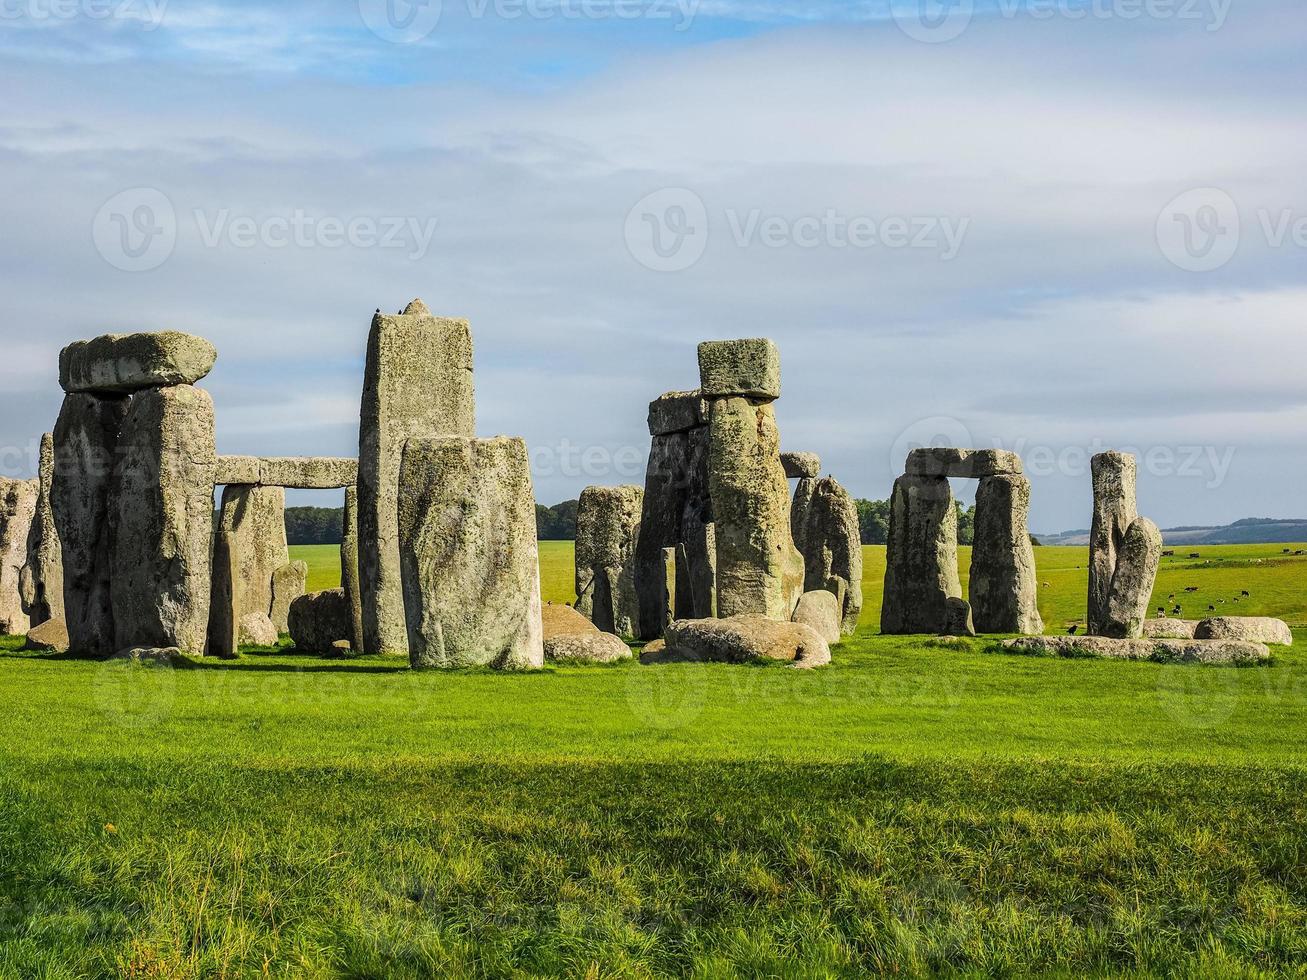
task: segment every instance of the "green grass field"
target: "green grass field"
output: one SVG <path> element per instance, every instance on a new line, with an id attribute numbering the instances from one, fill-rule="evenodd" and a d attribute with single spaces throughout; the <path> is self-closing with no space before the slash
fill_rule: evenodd
<path id="1" fill-rule="evenodd" d="M 1238 669 L 1005 656 L 993 642 L 875 636 L 884 549 L 868 549 L 865 625 L 823 671 L 696 665 L 555 668 L 530 675 L 412 672 L 378 657 L 336 662 L 277 650 L 175 671 L 30 656 L 4 640 L 0 654 L 0 977 L 865 976 L 1307 976 L 1307 660 L 1301 645 L 1277 649 L 1269 667 Z M 1199 548 L 1201 559 L 1167 559 L 1157 592 L 1182 594 L 1186 613 L 1274 614 L 1307 624 L 1306 566 L 1271 546 Z M 1052 631 L 1083 615 L 1085 550 L 1038 548 L 1042 610 Z M 546 599 L 571 598 L 571 546 L 546 542 L 540 559 Z M 299 549 L 316 587 L 334 585 L 336 549 Z"/>

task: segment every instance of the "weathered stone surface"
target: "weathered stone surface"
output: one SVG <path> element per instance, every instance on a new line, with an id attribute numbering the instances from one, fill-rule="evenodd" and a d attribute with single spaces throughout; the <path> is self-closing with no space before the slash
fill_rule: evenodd
<path id="1" fill-rule="evenodd" d="M 602 632 L 591 621 L 571 606 L 549 603 L 542 606 L 542 635 L 546 642 L 555 637 L 580 634 L 590 634 Z"/>
<path id="2" fill-rule="evenodd" d="M 208 653 L 229 658 L 237 653 L 242 623 L 254 613 L 270 618 L 273 605 L 273 576 L 289 559 L 285 521 L 285 493 L 282 487 L 235 485 L 224 486 L 213 548 L 213 574 L 210 610 Z M 274 638 L 278 627 L 269 619 Z"/>
<path id="3" fill-rule="evenodd" d="M 993 449 L 970 450 L 947 447 L 916 448 L 909 453 L 905 468 L 906 475 L 978 479 L 1000 475 L 1019 475 L 1023 473 L 1023 464 L 1019 455 L 1009 451 Z"/>
<path id="4" fill-rule="evenodd" d="M 119 458 L 110 490 L 112 535 L 111 592 L 117 648 L 140 646 L 176 647 L 201 656 L 206 648 L 210 605 L 214 470 L 216 461 L 213 401 L 206 391 L 186 385 L 144 390 L 132 396 L 119 441 Z"/>
<path id="5" fill-rule="evenodd" d="M 664 549 L 677 547 L 682 539 L 683 517 L 690 488 L 690 434 L 682 432 L 652 437 L 642 502 L 640 529 L 636 544 L 634 579 L 639 605 L 638 626 L 641 638 L 650 639 L 661 635 L 669 618 L 666 596 Z"/>
<path id="6" fill-rule="evenodd" d="M 634 569 L 644 490 L 636 485 L 614 487 L 587 487 L 581 493 L 577 507 L 575 553 L 575 589 L 578 597 L 576 608 L 602 631 L 622 636 L 638 636 L 639 602 L 635 587 Z"/>
<path id="7" fill-rule="evenodd" d="M 1104 636 L 1122 638 L 1142 638 L 1144 625 L 1148 618 L 1151 596 L 1159 565 L 1162 548 L 1162 534 L 1153 521 L 1140 517 L 1130 525 L 1117 550 L 1117 563 L 1100 632 Z"/>
<path id="8" fill-rule="evenodd" d="M 847 636 L 856 630 L 863 605 L 863 559 L 859 521 L 855 503 L 845 489 L 832 477 L 816 480 L 806 478 L 800 481 L 801 494 L 797 492 L 790 512 L 795 540 L 804 560 L 806 592 L 824 590 L 834 595 L 841 609 L 841 630 Z"/>
<path id="9" fill-rule="evenodd" d="M 351 612 L 351 647 L 354 652 L 364 651 L 363 610 L 359 565 L 358 509 L 357 487 L 346 488 L 340 553 L 342 584 Z"/>
<path id="10" fill-rule="evenodd" d="M 682 510 L 680 540 L 677 546 L 677 587 L 674 618 L 717 618 L 716 530 L 709 478 L 709 463 L 711 444 L 711 431 L 706 425 L 688 432 L 688 454 L 687 483 Z"/>
<path id="11" fill-rule="evenodd" d="M 659 651 L 646 646 L 640 659 L 645 663 L 700 662 L 745 663 L 762 660 L 791 661 L 795 667 L 818 667 L 831 661 L 830 645 L 811 627 L 803 623 L 781 622 L 759 615 L 743 615 L 715 620 L 682 620 L 669 625 L 665 640 L 665 648 Z"/>
<path id="12" fill-rule="evenodd" d="M 38 651 L 58 653 L 66 653 L 70 647 L 68 631 L 62 619 L 49 619 L 31 629 L 27 633 L 24 649 Z"/>
<path id="13" fill-rule="evenodd" d="M 590 663 L 610 663 L 633 658 L 632 649 L 618 637 L 610 633 L 597 631 L 593 633 L 559 635 L 544 641 L 544 653 L 546 660 L 557 662 Z"/>
<path id="14" fill-rule="evenodd" d="M 787 478 L 792 479 L 817 478 L 820 474 L 821 464 L 819 455 L 811 452 L 782 452 L 781 461 Z"/>
<path id="15" fill-rule="evenodd" d="M 699 390 L 667 392 L 650 402 L 647 421 L 650 435 L 654 436 L 686 431 L 707 423 L 707 406 Z"/>
<path id="16" fill-rule="evenodd" d="M 217 357 L 216 347 L 203 338 L 175 331 L 152 333 L 112 334 L 68 345 L 60 353 L 60 384 L 67 393 L 128 393 L 152 387 L 193 384 L 211 372 Z"/>
<path id="17" fill-rule="evenodd" d="M 1259 643 L 1292 646 L 1293 637 L 1290 627 L 1282 620 L 1266 617 L 1215 617 L 1199 621 L 1194 632 L 1195 639 L 1235 640 Z"/>
<path id="18" fill-rule="evenodd" d="M 21 586 L 22 571 L 27 564 L 27 547 L 39 494 L 39 485 L 37 480 L 23 481 L 0 477 L 0 634 L 13 635 L 25 635 L 32 624 L 24 605 Z"/>
<path id="19" fill-rule="evenodd" d="M 824 590 L 805 592 L 800 598 L 792 618 L 793 622 L 800 623 L 810 626 L 831 646 L 840 642 L 842 638 L 841 626 L 842 616 L 839 601 L 835 594 Z"/>
<path id="20" fill-rule="evenodd" d="M 980 633 L 1016 633 L 1038 635 L 1044 631 L 1037 604 L 1037 578 L 1034 555 L 1028 525 L 1030 498 L 1030 482 L 1022 475 L 1000 475 L 983 477 L 977 487 L 974 535 L 968 594 L 975 630 Z"/>
<path id="21" fill-rule="evenodd" d="M 358 460 L 346 457 L 280 457 L 218 456 L 214 483 L 221 485 L 249 485 L 301 489 L 338 489 L 353 486 L 357 482 Z"/>
<path id="22" fill-rule="evenodd" d="M 120 433 L 129 403 L 128 398 L 105 398 L 88 394 L 66 395 L 54 432 L 55 467 L 51 493 L 51 504 L 60 543 L 64 578 L 65 619 L 73 652 L 93 656 L 109 656 L 117 650 L 110 588 L 111 560 L 110 494 Z"/>
<path id="23" fill-rule="evenodd" d="M 1184 620 L 1172 618 L 1153 618 L 1145 621 L 1142 632 L 1145 638 L 1158 639 L 1166 638 L 1177 639 L 1194 639 L 1199 620 Z"/>
<path id="24" fill-rule="evenodd" d="M 1117 555 L 1128 529 L 1138 516 L 1136 501 L 1136 462 L 1133 456 L 1112 451 L 1095 455 L 1091 461 L 1094 506 L 1090 540 L 1089 575 L 1087 616 L 1088 632 L 1102 635 L 1108 621 L 1108 603 L 1117 566 Z"/>
<path id="25" fill-rule="evenodd" d="M 700 391 L 705 398 L 740 397 L 769 401 L 778 398 L 781 392 L 779 351 L 771 340 L 762 338 L 702 342 L 697 346 L 700 374 Z"/>
<path id="26" fill-rule="evenodd" d="M 779 457 L 779 434 L 772 405 L 740 397 L 714 398 L 710 403 L 710 444 L 708 468 L 713 514 L 715 521 L 717 604 L 719 617 L 754 614 L 787 622 L 804 588 L 804 561 L 793 541 L 790 526 L 789 487 Z"/>
<path id="27" fill-rule="evenodd" d="M 351 628 L 349 608 L 343 589 L 333 589 L 301 595 L 291 603 L 289 611 L 289 631 L 296 649 L 300 652 L 322 654 L 331 653 L 336 642 L 342 640 L 347 644 Z"/>
<path id="28" fill-rule="evenodd" d="M 368 342 L 361 415 L 358 472 L 360 556 L 365 653 L 407 654 L 409 635 L 406 625 L 397 524 L 399 474 L 405 444 L 410 438 L 449 435 L 470 437 L 475 435 L 472 340 L 467 320 L 433 317 L 417 299 L 401 315 L 375 315 Z"/>
<path id="29" fill-rule="evenodd" d="M 942 633 L 949 636 L 956 637 L 975 636 L 975 631 L 969 602 L 959 597 L 949 597 L 945 604 L 946 611 L 945 626 Z"/>
<path id="30" fill-rule="evenodd" d="M 161 647 L 138 646 L 121 649 L 112 654 L 111 659 L 124 661 L 141 666 L 156 667 L 176 667 L 185 666 L 191 662 L 184 652 L 176 647 Z"/>
<path id="31" fill-rule="evenodd" d="M 27 556 L 20 583 L 23 605 L 34 626 L 50 620 L 64 618 L 63 573 L 61 546 L 55 524 L 51 499 L 54 471 L 53 434 L 47 433 L 41 436 L 38 483 L 39 489 L 27 543 Z"/>
<path id="32" fill-rule="evenodd" d="M 266 612 L 250 612 L 239 621 L 237 632 L 238 643 L 243 646 L 277 646 L 279 639 L 279 632 Z"/>
<path id="33" fill-rule="evenodd" d="M 296 560 L 283 565 L 273 573 L 272 588 L 273 599 L 269 617 L 280 633 L 289 633 L 289 610 L 294 601 L 306 593 L 308 570 L 307 562 Z"/>
<path id="34" fill-rule="evenodd" d="M 1230 640 L 1116 638 L 1091 635 L 1087 636 L 1059 636 L 1021 637 L 1005 641 L 1004 648 L 1017 653 L 1071 657 L 1097 657 L 1136 660 L 1146 660 L 1168 663 L 1247 664 L 1263 663 L 1270 658 L 1269 650 L 1264 644 Z"/>
<path id="35" fill-rule="evenodd" d="M 963 606 L 957 555 L 957 512 L 947 477 L 904 476 L 896 480 L 892 493 L 880 631 L 886 634 L 936 633 L 963 633 L 959 620 Z"/>
<path id="36" fill-rule="evenodd" d="M 531 669 L 544 664 L 535 506 L 525 443 L 520 439 L 439 437 L 410 440 L 405 448 L 400 478 L 398 525 L 411 663 L 415 668 L 489 666 L 504 669 Z"/>

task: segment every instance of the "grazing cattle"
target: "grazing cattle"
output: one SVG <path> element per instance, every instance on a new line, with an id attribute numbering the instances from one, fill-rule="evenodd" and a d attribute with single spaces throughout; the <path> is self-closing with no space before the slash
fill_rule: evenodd
<path id="1" fill-rule="evenodd" d="M 1188 557 L 1191 559 L 1197 559 L 1201 557 L 1201 553 L 1190 553 Z"/>
<path id="2" fill-rule="evenodd" d="M 1241 596 L 1244 597 L 1250 597 L 1250 592 L 1246 590 L 1242 590 L 1241 592 Z"/>

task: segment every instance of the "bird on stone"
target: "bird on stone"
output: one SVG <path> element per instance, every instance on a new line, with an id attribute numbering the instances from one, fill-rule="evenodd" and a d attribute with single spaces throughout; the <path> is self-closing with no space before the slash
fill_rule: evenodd
<path id="1" fill-rule="evenodd" d="M 1075 635 L 1078 629 L 1078 625 L 1072 625 L 1067 631 L 1067 635 Z"/>

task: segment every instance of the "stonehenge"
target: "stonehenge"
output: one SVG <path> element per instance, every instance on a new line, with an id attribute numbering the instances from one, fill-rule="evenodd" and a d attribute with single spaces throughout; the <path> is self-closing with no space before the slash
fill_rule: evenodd
<path id="1" fill-rule="evenodd" d="M 963 611 L 957 549 L 957 512 L 948 479 L 942 476 L 903 475 L 896 480 L 892 491 L 880 631 L 885 634 L 936 633 L 972 633 L 969 610 Z"/>
<path id="2" fill-rule="evenodd" d="M 636 486 L 602 487 L 592 486 L 582 491 L 578 502 L 575 547 L 575 586 L 577 597 L 576 608 L 604 632 L 622 636 L 636 636 L 638 632 L 639 604 L 634 582 L 635 551 L 640 528 L 643 488 Z"/>
<path id="3" fill-rule="evenodd" d="M 28 561 L 28 541 L 37 507 L 40 486 L 36 480 L 22 481 L 0 478 L 0 634 L 25 635 L 33 623 L 22 599 L 21 577 Z"/>
<path id="4" fill-rule="evenodd" d="M 803 470 L 792 501 L 790 519 L 793 539 L 803 558 L 805 571 L 804 593 L 825 590 L 836 596 L 841 612 L 841 633 L 850 636 L 856 629 L 863 605 L 863 556 L 857 508 L 850 494 L 832 477 L 816 479 L 814 475 L 820 468 L 816 454 L 793 454 L 811 458 Z"/>
<path id="5" fill-rule="evenodd" d="M 358 506 L 357 487 L 352 486 L 346 490 L 343 514 L 342 538 L 340 553 L 342 587 L 350 610 L 351 631 L 350 636 L 351 649 L 357 653 L 362 653 L 364 646 L 361 587 L 359 573 L 359 559 L 360 547 L 358 529 Z"/>
<path id="6" fill-rule="evenodd" d="M 1091 528 L 1087 620 L 1089 634 L 1121 639 L 1142 638 L 1153 586 L 1160 562 L 1162 547 L 1161 533 L 1153 521 L 1138 516 L 1136 500 L 1136 462 L 1133 456 L 1109 450 L 1094 456 L 1091 461 L 1093 496 L 1093 518 Z"/>
<path id="7" fill-rule="evenodd" d="M 40 443 L 36 502 L 27 544 L 27 560 L 20 577 L 20 586 L 23 609 L 29 615 L 32 627 L 37 627 L 51 620 L 64 621 L 63 572 L 61 547 L 51 505 L 51 493 L 54 471 L 54 446 L 52 433 L 44 433 Z"/>
<path id="8" fill-rule="evenodd" d="M 1014 633 L 1038 635 L 1045 629 L 1037 605 L 1037 581 L 1034 552 L 1028 527 L 1030 483 L 1022 474 L 1006 473 L 980 477 L 976 497 L 976 513 L 968 595 L 975 629 L 979 633 Z"/>
<path id="9" fill-rule="evenodd" d="M 279 632 L 289 625 L 273 621 L 274 578 L 279 570 L 290 563 L 285 524 L 285 493 L 283 488 L 233 483 L 224 487 L 221 500 L 219 522 L 214 536 L 209 641 L 209 654 L 232 657 L 244 643 L 276 644 Z"/>

